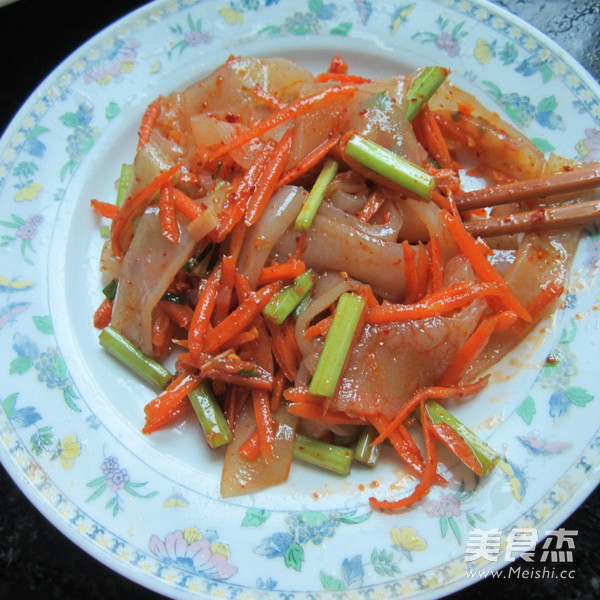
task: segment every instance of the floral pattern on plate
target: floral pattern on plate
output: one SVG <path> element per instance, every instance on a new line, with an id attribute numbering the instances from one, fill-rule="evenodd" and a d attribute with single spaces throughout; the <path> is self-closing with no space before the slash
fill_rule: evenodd
<path id="1" fill-rule="evenodd" d="M 218 497 L 218 473 L 190 425 L 176 441 L 160 434 L 148 441 L 139 432 L 139 408 L 151 392 L 130 381 L 97 347 L 90 317 L 101 290 L 95 262 L 102 240 L 85 204 L 92 192 L 110 194 L 122 158 L 132 155 L 123 131 L 134 134 L 136 121 L 152 96 L 176 88 L 186 77 L 207 72 L 233 51 L 291 55 L 313 68 L 325 68 L 333 55 L 342 54 L 359 72 L 380 59 L 386 69 L 440 62 L 450 67 L 458 82 L 523 129 L 543 152 L 556 151 L 588 162 L 600 159 L 600 90 L 569 57 L 506 13 L 478 0 L 425 0 L 385 8 L 371 0 L 234 0 L 227 4 L 213 0 L 159 0 L 139 10 L 80 49 L 29 99 L 0 142 L 0 334 L 4 389 L 0 404 L 0 457 L 17 482 L 28 489 L 40 510 L 83 548 L 140 583 L 171 597 L 233 598 L 259 592 L 266 598 L 317 599 L 336 591 L 352 592 L 354 598 L 439 597 L 465 585 L 464 546 L 469 529 L 531 527 L 544 531 L 561 521 L 597 482 L 600 465 L 600 434 L 589 414 L 597 402 L 594 375 L 585 357 L 598 322 L 598 232 L 590 230 L 580 246 L 567 296 L 553 328 L 550 322 L 520 386 L 510 382 L 475 407 L 465 407 L 464 418 L 504 456 L 495 472 L 483 481 L 469 480 L 458 465 L 448 465 L 449 483 L 406 514 L 392 517 L 369 512 L 368 497 L 374 486 L 401 494 L 412 482 L 391 468 L 378 472 L 357 471 L 346 483 L 301 468 L 286 486 L 230 502 Z"/>

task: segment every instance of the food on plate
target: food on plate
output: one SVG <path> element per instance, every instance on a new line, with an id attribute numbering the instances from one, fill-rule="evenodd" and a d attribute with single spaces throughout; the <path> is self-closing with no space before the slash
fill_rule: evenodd
<path id="1" fill-rule="evenodd" d="M 446 481 L 438 471 L 438 446 L 444 446 L 479 477 L 491 470 L 499 456 L 444 407 L 447 400 L 472 398 L 489 383 L 488 369 L 519 343 L 559 303 L 583 219 L 547 226 L 556 202 L 573 207 L 598 173 L 555 155 L 546 159 L 533 143 L 472 96 L 449 82 L 447 69 L 428 66 L 408 75 L 371 79 L 350 72 L 342 58 L 335 57 L 326 71 L 314 75 L 291 60 L 231 57 L 208 77 L 150 103 L 142 119 L 133 163 L 122 167 L 116 203 L 92 199 L 94 212 L 112 222 L 100 261 L 106 296 L 93 318 L 103 346 L 156 388 L 158 394 L 145 406 L 145 434 L 172 424 L 183 415 L 196 414 L 211 449 L 226 446 L 220 494 L 226 498 L 286 481 L 294 456 L 345 475 L 354 462 L 374 466 L 385 439 L 417 482 L 414 490 L 402 498 L 370 499 L 374 509 L 393 511 L 409 506 Z M 477 177 L 482 189 L 469 193 L 462 186 Z M 504 229 L 522 209 L 527 209 L 517 228 Z M 568 177 L 576 182 L 555 194 Z"/>

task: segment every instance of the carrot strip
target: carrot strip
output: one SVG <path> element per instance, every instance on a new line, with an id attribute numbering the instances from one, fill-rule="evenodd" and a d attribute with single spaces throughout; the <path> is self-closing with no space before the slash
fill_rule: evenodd
<path id="1" fill-rule="evenodd" d="M 403 406 L 385 430 L 379 433 L 378 437 L 372 442 L 375 445 L 381 443 L 393 431 L 404 422 L 421 403 L 428 399 L 464 398 L 474 395 L 483 389 L 487 384 L 489 376 L 485 376 L 473 383 L 469 384 L 449 386 L 435 386 L 424 388 L 416 392 Z"/>
<path id="2" fill-rule="evenodd" d="M 221 243 L 226 237 L 243 218 L 249 201 L 259 181 L 262 172 L 268 167 L 268 163 L 273 147 L 272 142 L 268 141 L 263 144 L 247 171 L 232 191 L 229 192 L 226 205 L 219 215 L 219 219 L 220 223 L 210 235 L 211 239 L 217 243 Z"/>
<path id="3" fill-rule="evenodd" d="M 459 217 L 442 210 L 441 215 L 448 230 L 461 250 L 468 258 L 476 274 L 482 281 L 495 284 L 501 286 L 503 293 L 497 300 L 505 309 L 512 310 L 521 318 L 527 322 L 531 322 L 532 318 L 529 312 L 520 302 L 510 287 L 490 263 L 478 245 L 475 239 L 468 233 Z"/>
<path id="4" fill-rule="evenodd" d="M 196 202 L 186 194 L 177 188 L 171 187 L 171 192 L 173 200 L 174 208 L 180 213 L 191 221 L 202 215 L 206 209 L 206 205 Z"/>
<path id="5" fill-rule="evenodd" d="M 450 386 L 457 385 L 462 377 L 487 345 L 496 326 L 497 321 L 497 317 L 490 317 L 482 321 L 468 338 L 455 355 L 438 382 L 438 386 Z"/>
<path id="6" fill-rule="evenodd" d="M 286 334 L 287 325 L 285 323 L 281 325 L 276 325 L 265 318 L 265 321 L 271 337 L 271 348 L 274 357 L 281 370 L 289 381 L 294 381 L 297 373 L 299 362 L 299 353 L 296 348 L 291 345 Z"/>
<path id="7" fill-rule="evenodd" d="M 283 173 L 278 182 L 278 187 L 291 183 L 309 170 L 317 164 L 337 145 L 342 135 L 336 134 L 331 136 L 307 154 L 293 167 Z"/>
<path id="8" fill-rule="evenodd" d="M 316 93 L 312 95 L 300 98 L 290 103 L 247 130 L 241 133 L 233 140 L 229 143 L 224 145 L 211 155 L 210 160 L 214 160 L 228 153 L 255 138 L 259 137 L 268 131 L 289 120 L 307 113 L 330 101 L 344 98 L 352 96 L 356 91 L 356 87 L 347 85 L 339 85 Z"/>
<path id="9" fill-rule="evenodd" d="M 199 380 L 195 377 L 189 374 L 179 374 L 172 379 L 163 392 L 145 406 L 144 410 L 146 417 L 143 433 L 150 433 L 167 424 L 183 413 L 189 405 L 187 394 L 198 386 Z"/>
<path id="10" fill-rule="evenodd" d="M 237 272 L 236 267 L 236 263 L 232 256 L 226 255 L 222 257 L 221 264 L 220 286 L 217 295 L 213 315 L 213 323 L 219 323 L 226 317 L 230 310 L 233 291 Z"/>
<path id="11" fill-rule="evenodd" d="M 236 292 L 238 299 L 238 304 L 242 304 L 242 303 L 253 291 L 250 283 L 248 279 L 245 275 L 240 273 L 236 273 L 236 277 L 235 286 Z"/>
<path id="12" fill-rule="evenodd" d="M 418 274 L 416 266 L 416 259 L 414 250 L 408 241 L 404 240 L 402 243 L 404 263 L 405 267 L 406 288 L 407 288 L 405 299 L 406 304 L 415 302 L 418 296 L 419 283 L 418 278 Z"/>
<path id="13" fill-rule="evenodd" d="M 188 328 L 192 320 L 193 314 L 193 310 L 188 304 L 179 304 L 175 302 L 167 301 L 160 301 L 158 305 L 169 317 L 172 320 L 180 327 L 186 329 Z"/>
<path id="14" fill-rule="evenodd" d="M 401 425 L 389 434 L 389 439 L 392 445 L 400 457 L 415 475 L 422 477 L 425 466 L 420 452 L 414 441 L 404 426 L 405 425 Z M 382 415 L 370 416 L 369 420 L 378 432 L 382 432 L 389 427 L 389 420 Z M 435 483 L 439 485 L 443 485 L 448 482 L 440 475 L 436 475 Z"/>
<path id="15" fill-rule="evenodd" d="M 277 264 L 266 267 L 263 268 L 259 277 L 258 284 L 263 285 L 279 280 L 292 279 L 302 274 L 307 270 L 304 261 L 293 259 L 285 263 Z"/>
<path id="16" fill-rule="evenodd" d="M 112 316 L 112 312 L 113 302 L 106 297 L 101 303 L 97 309 L 94 314 L 93 322 L 94 326 L 99 329 L 103 329 L 109 325 L 111 321 Z"/>
<path id="17" fill-rule="evenodd" d="M 252 391 L 252 397 L 253 405 L 256 422 L 256 428 L 258 439 L 258 443 L 262 457 L 268 463 L 273 461 L 274 457 L 274 445 L 276 425 L 271 412 L 270 405 L 270 400 L 268 394 L 262 391 Z"/>
<path id="18" fill-rule="evenodd" d="M 92 208 L 97 215 L 106 218 L 113 219 L 117 214 L 119 210 L 119 206 L 115 204 L 104 202 L 93 198 L 90 202 Z"/>
<path id="19" fill-rule="evenodd" d="M 437 449 L 434 442 L 432 430 L 432 423 L 422 403 L 421 408 L 421 420 L 423 435 L 425 443 L 425 466 L 423 472 L 422 477 L 411 494 L 406 497 L 396 501 L 386 501 L 379 500 L 373 497 L 369 498 L 370 505 L 375 510 L 379 510 L 383 512 L 393 512 L 411 505 L 425 497 L 435 482 L 437 471 L 438 460 L 437 455 Z"/>
<path id="20" fill-rule="evenodd" d="M 247 327 L 260 313 L 269 301 L 281 288 L 281 284 L 273 283 L 263 287 L 257 291 L 248 295 L 246 299 L 231 313 L 211 330 L 207 333 L 205 341 L 205 350 L 210 353 L 213 352 L 233 338 L 238 333 Z"/>
<path id="21" fill-rule="evenodd" d="M 455 165 L 438 123 L 429 107 L 426 104 L 421 110 L 413 122 L 418 121 L 423 135 L 421 142 L 427 151 L 436 161 L 442 168 L 452 169 Z"/>
<path id="22" fill-rule="evenodd" d="M 156 98 L 151 104 L 149 104 L 141 120 L 141 123 L 138 132 L 138 150 L 147 144 L 150 140 L 152 132 L 160 115 L 161 111 L 160 98 Z"/>
<path id="23" fill-rule="evenodd" d="M 320 83 L 324 82 L 333 81 L 349 84 L 349 83 L 358 85 L 359 84 L 366 83 L 372 81 L 372 80 L 361 76 L 344 73 L 328 72 L 318 74 L 315 78 L 315 81 Z"/>
<path id="24" fill-rule="evenodd" d="M 174 200 L 172 190 L 174 189 L 169 185 L 161 187 L 159 198 L 159 212 L 162 234 L 167 240 L 174 244 L 178 244 L 180 237 L 179 225 L 177 219 Z"/>
<path id="25" fill-rule="evenodd" d="M 233 347 L 239 346 L 241 345 L 258 339 L 259 335 L 258 329 L 255 327 L 253 327 L 249 330 L 243 331 L 235 336 L 230 341 L 230 345 Z"/>
<path id="26" fill-rule="evenodd" d="M 479 461 L 471 448 L 467 443 L 462 436 L 457 433 L 451 426 L 443 422 L 432 424 L 432 431 L 433 435 L 470 469 L 474 473 L 479 476 L 483 476 L 483 469 Z"/>
<path id="27" fill-rule="evenodd" d="M 357 425 L 364 425 L 368 423 L 365 420 L 348 416 L 345 412 L 339 411 L 333 411 L 323 412 L 323 407 L 307 403 L 292 403 L 287 406 L 287 410 L 292 414 L 307 419 L 330 425 L 338 425 L 342 424 Z"/>
<path id="28" fill-rule="evenodd" d="M 164 356 L 168 350 L 171 341 L 173 330 L 173 325 L 168 315 L 162 309 L 158 304 L 154 311 L 152 327 L 152 342 L 156 356 Z"/>
<path id="29" fill-rule="evenodd" d="M 304 339 L 312 339 L 318 336 L 325 337 L 327 334 L 333 320 L 333 315 L 328 315 L 330 316 L 325 317 L 315 324 L 311 326 L 306 329 L 303 335 Z"/>
<path id="30" fill-rule="evenodd" d="M 254 191 L 248 203 L 244 221 L 247 226 L 254 224 L 262 214 L 275 190 L 280 177 L 286 165 L 292 149 L 294 130 L 290 129 L 284 135 L 274 149 L 269 160 L 268 167 L 262 173 L 258 181 Z"/>
<path id="31" fill-rule="evenodd" d="M 281 109 L 287 104 L 281 101 L 276 95 L 269 91 L 264 89 L 260 84 L 257 84 L 249 90 L 256 98 L 262 101 L 266 104 L 271 108 L 276 109 Z"/>
<path id="32" fill-rule="evenodd" d="M 286 378 L 282 370 L 278 370 L 275 374 L 273 378 L 273 386 L 271 394 L 270 403 L 270 407 L 272 412 L 276 412 L 280 408 L 283 397 L 283 393 L 284 391 Z"/>
<path id="33" fill-rule="evenodd" d="M 264 376 L 248 376 L 220 370 L 216 368 L 205 367 L 204 364 L 201 370 L 202 376 L 207 378 L 214 382 L 219 382 L 259 391 L 268 392 L 272 391 L 273 383 L 272 376 L 268 375 Z"/>
<path id="34" fill-rule="evenodd" d="M 533 317 L 539 317 L 551 303 L 562 294 L 564 288 L 563 285 L 557 282 L 550 282 L 545 287 L 541 288 L 540 293 L 531 300 L 527 307 L 528 310 Z"/>
<path id="35" fill-rule="evenodd" d="M 200 355 L 204 348 L 212 314 L 216 300 L 219 283 L 219 276 L 218 269 L 214 269 L 206 281 L 204 286 L 200 293 L 198 301 L 193 314 L 188 333 L 189 349 L 192 356 L 196 356 Z"/>
<path id="36" fill-rule="evenodd" d="M 285 399 L 292 403 L 307 403 L 320 406 L 323 406 L 324 397 L 316 395 L 309 392 L 307 386 L 301 385 L 294 387 L 289 387 L 284 391 L 283 396 Z"/>
<path id="37" fill-rule="evenodd" d="M 491 283 L 463 282 L 449 286 L 438 292 L 433 292 L 414 304 L 400 304 L 386 303 L 368 308 L 366 319 L 366 323 L 378 323 L 401 322 L 416 319 L 421 319 L 446 314 L 456 309 L 466 306 L 476 298 L 488 296 L 498 297 L 503 293 L 501 284 Z"/>
<path id="38" fill-rule="evenodd" d="M 366 202 L 356 215 L 360 219 L 365 222 L 369 222 L 379 210 L 385 201 L 385 198 L 378 187 L 369 197 Z"/>
<path id="39" fill-rule="evenodd" d="M 430 259 L 431 271 L 431 280 L 432 284 L 431 289 L 432 292 L 438 292 L 443 288 L 444 270 L 443 258 L 441 244 L 438 235 L 433 235 L 428 243 L 427 247 Z"/>
<path id="40" fill-rule="evenodd" d="M 238 453 L 247 460 L 252 461 L 256 460 L 261 454 L 258 431 L 255 429 L 249 437 L 240 445 L 238 449 Z"/>
<path id="41" fill-rule="evenodd" d="M 115 216 L 112 223 L 111 232 L 111 240 L 113 255 L 118 258 L 122 257 L 124 253 L 123 248 L 123 237 L 130 224 L 133 217 L 152 197 L 157 192 L 170 181 L 171 177 L 177 173 L 182 168 L 182 164 L 178 164 L 165 171 L 161 172 L 154 180 L 131 196 L 128 197 Z"/>

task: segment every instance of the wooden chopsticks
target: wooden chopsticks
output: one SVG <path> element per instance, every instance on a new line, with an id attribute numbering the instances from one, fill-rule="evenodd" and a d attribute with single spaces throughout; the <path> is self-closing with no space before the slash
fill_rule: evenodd
<path id="1" fill-rule="evenodd" d="M 479 208 L 495 206 L 503 204 L 557 197 L 575 192 L 589 190 L 600 187 L 600 166 L 593 166 L 559 173 L 533 180 L 528 180 L 494 186 L 456 195 L 454 200 L 458 210 L 462 212 Z M 562 205 L 552 206 L 506 215 L 481 219 L 465 220 L 465 226 L 472 235 L 485 237 L 549 229 L 556 229 L 586 224 L 600 219 L 600 199 Z"/>

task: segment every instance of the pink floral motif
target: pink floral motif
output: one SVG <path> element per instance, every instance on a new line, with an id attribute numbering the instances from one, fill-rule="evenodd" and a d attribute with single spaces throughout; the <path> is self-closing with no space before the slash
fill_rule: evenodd
<path id="1" fill-rule="evenodd" d="M 224 543 L 212 542 L 195 528 L 191 528 L 184 531 L 180 530 L 167 534 L 163 541 L 156 534 L 151 537 L 149 544 L 149 549 L 153 554 L 166 563 L 196 574 L 200 574 L 212 579 L 223 580 L 232 577 L 239 569 L 228 562 L 229 556 L 228 548 Z"/>
<path id="2" fill-rule="evenodd" d="M 423 508 L 428 517 L 446 517 L 448 518 L 459 517 L 461 514 L 461 502 L 452 494 L 441 494 L 441 495 L 439 500 L 428 500 L 424 503 Z"/>
<path id="3" fill-rule="evenodd" d="M 586 137 L 578 142 L 577 149 L 582 156 L 584 162 L 600 162 L 600 129 L 586 128 L 584 131 Z"/>
<path id="4" fill-rule="evenodd" d="M 139 41 L 133 40 L 126 41 L 119 39 L 110 51 L 86 71 L 84 79 L 86 83 L 93 83 L 108 84 L 120 75 L 131 71 L 137 58 L 137 49 L 140 45 Z"/>

